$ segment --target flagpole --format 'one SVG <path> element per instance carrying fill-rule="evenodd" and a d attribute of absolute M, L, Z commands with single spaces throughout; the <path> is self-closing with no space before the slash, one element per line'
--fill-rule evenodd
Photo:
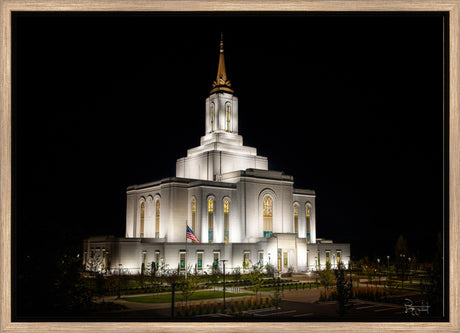
<path fill-rule="evenodd" d="M 185 242 L 186 247 L 185 260 L 185 281 L 187 278 L 187 258 L 188 254 L 187 247 L 187 232 L 188 222 L 186 219 L 186 225 Z"/>

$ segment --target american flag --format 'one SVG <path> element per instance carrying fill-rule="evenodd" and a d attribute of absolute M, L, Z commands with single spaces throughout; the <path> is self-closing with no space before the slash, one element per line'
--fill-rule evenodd
<path fill-rule="evenodd" d="M 199 240 L 197 238 L 194 234 L 190 227 L 187 224 L 186 237 L 186 238 L 190 239 L 195 242 L 199 244 L 200 244 Z"/>

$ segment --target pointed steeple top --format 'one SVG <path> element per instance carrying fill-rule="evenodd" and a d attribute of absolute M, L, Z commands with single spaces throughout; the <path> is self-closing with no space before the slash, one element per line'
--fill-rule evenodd
<path fill-rule="evenodd" d="M 215 81 L 213 82 L 212 87 L 210 94 L 220 91 L 232 93 L 232 95 L 234 91 L 231 88 L 231 84 L 227 77 L 225 66 L 224 51 L 223 37 L 223 33 L 221 33 L 220 50 L 218 69 L 217 73 L 217 77 Z"/>

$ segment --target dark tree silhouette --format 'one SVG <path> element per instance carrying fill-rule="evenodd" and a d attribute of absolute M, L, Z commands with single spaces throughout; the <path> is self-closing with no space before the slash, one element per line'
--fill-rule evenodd
<path fill-rule="evenodd" d="M 346 310 L 345 305 L 352 296 L 352 283 L 349 278 L 346 278 L 344 263 L 340 263 L 337 270 L 334 271 L 336 279 L 337 297 L 337 311 L 340 316 L 344 315 Z"/>

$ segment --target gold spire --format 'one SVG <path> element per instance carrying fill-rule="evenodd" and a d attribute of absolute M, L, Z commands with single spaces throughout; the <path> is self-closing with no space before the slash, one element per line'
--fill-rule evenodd
<path fill-rule="evenodd" d="M 234 92 L 231 88 L 231 84 L 227 77 L 225 66 L 224 52 L 223 41 L 223 33 L 221 33 L 220 50 L 218 69 L 217 76 L 216 80 L 214 81 L 212 85 L 212 89 L 209 94 L 215 93 L 213 92 L 221 91 L 233 93 Z"/>

